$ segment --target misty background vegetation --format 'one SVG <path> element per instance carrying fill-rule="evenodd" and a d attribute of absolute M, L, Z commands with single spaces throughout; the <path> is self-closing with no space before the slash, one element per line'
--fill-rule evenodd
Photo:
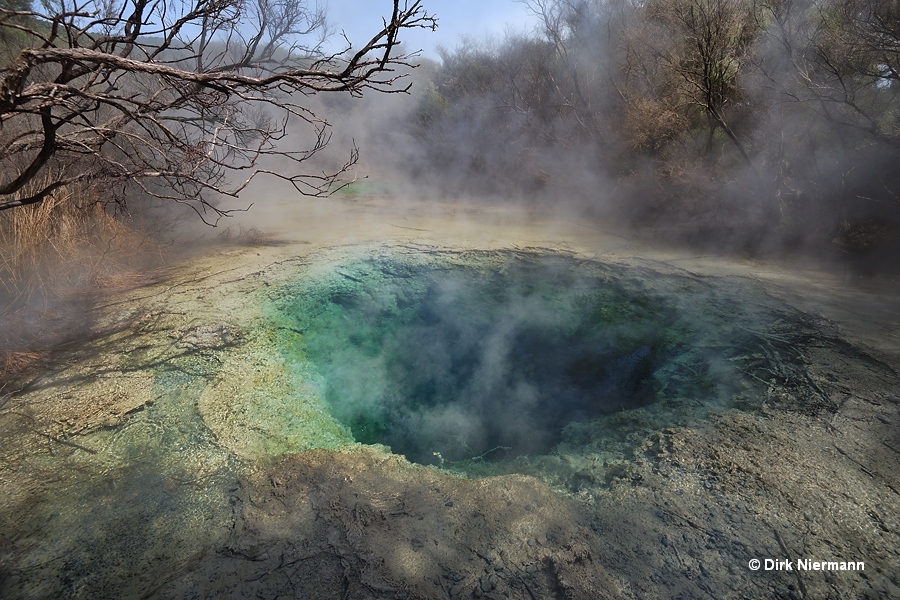
<path fill-rule="evenodd" d="M 532 35 L 515 34 L 493 41 L 466 40 L 441 52 L 441 62 L 424 66 L 414 113 L 400 117 L 413 144 L 391 144 L 397 163 L 413 180 L 446 192 L 498 198 L 529 197 L 548 203 L 580 206 L 644 229 L 649 235 L 741 250 L 829 250 L 888 266 L 897 251 L 900 195 L 898 91 L 900 87 L 900 2 L 873 0 L 525 0 L 541 19 L 542 27 Z"/>

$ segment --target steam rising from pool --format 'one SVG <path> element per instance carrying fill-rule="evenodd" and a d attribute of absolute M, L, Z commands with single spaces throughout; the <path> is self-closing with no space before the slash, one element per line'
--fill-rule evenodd
<path fill-rule="evenodd" d="M 438 464 L 511 459 L 525 455 L 546 454 L 566 438 L 568 426 L 667 400 L 715 396 L 720 392 L 712 380 L 707 353 L 697 349 L 695 328 L 670 299 L 645 287 L 640 278 L 623 271 L 553 255 L 475 255 L 459 260 L 416 261 L 397 257 L 370 258 L 343 263 L 323 277 L 305 280 L 294 288 L 282 308 L 299 340 L 293 351 L 297 360 L 308 361 L 321 376 L 320 391 L 334 415 L 350 429 L 357 442 L 382 444 L 418 463 Z"/>

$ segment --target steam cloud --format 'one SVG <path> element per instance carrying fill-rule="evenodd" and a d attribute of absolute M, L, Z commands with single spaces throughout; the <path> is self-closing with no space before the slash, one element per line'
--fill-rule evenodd
<path fill-rule="evenodd" d="M 330 288 L 312 294 L 292 308 L 305 335 L 308 354 L 325 376 L 325 396 L 337 416 L 351 427 L 359 441 L 383 443 L 419 462 L 435 462 L 436 452 L 445 460 L 458 461 L 496 452 L 494 458 L 546 452 L 559 441 L 565 424 L 654 401 L 654 372 L 678 344 L 665 338 L 676 320 L 673 312 L 655 306 L 601 279 L 579 279 L 553 263 L 535 267 L 513 266 L 503 275 L 480 273 L 472 269 L 423 270 L 415 275 L 386 280 L 378 271 L 354 270 L 353 278 L 368 282 L 358 289 Z"/>
<path fill-rule="evenodd" d="M 396 197 L 476 198 L 479 202 L 522 202 L 600 216 L 621 229 L 632 228 L 656 239 L 676 239 L 711 248 L 754 252 L 825 251 L 877 267 L 890 267 L 900 236 L 900 173 L 892 167 L 898 159 L 896 109 L 899 67 L 877 49 L 897 39 L 896 30 L 880 31 L 877 23 L 897 23 L 896 6 L 847 0 L 827 3 L 830 13 L 816 3 L 748 2 L 741 0 L 697 0 L 626 3 L 597 0 L 574 2 L 552 0 L 533 4 L 544 26 L 530 35 L 512 34 L 499 41 L 464 40 L 455 48 L 442 50 L 440 64 L 426 59 L 412 73 L 412 97 L 374 97 L 336 107 L 338 130 L 363 148 L 358 173 L 391 185 Z"/>

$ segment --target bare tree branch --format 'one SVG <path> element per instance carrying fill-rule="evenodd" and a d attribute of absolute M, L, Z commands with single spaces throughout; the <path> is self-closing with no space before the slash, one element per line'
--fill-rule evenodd
<path fill-rule="evenodd" d="M 66 183 L 101 178 L 123 183 L 115 189 L 131 190 L 195 206 L 199 213 L 229 214 L 211 207 L 209 195 L 237 196 L 258 174 L 272 175 L 290 181 L 302 195 L 326 194 L 358 156 L 354 147 L 348 162 L 334 173 L 304 174 L 302 164 L 325 147 L 330 139 L 328 122 L 304 105 L 304 98 L 321 93 L 346 93 L 356 97 L 368 90 L 386 93 L 405 93 L 410 87 L 402 82 L 417 53 L 398 53 L 403 30 L 436 27 L 436 19 L 424 11 L 421 0 L 396 0 L 380 31 L 361 47 L 323 55 L 327 31 L 324 9 L 305 0 L 59 0 L 34 10 L 0 8 L 0 37 L 11 50 L 8 61 L 0 62 L 0 210 L 38 202 Z M 67 165 L 66 175 L 23 197 L 22 192 L 50 162 Z M 310 145 L 301 151 L 284 149 L 283 141 L 292 122 L 307 125 Z M 285 159 L 292 172 L 276 171 L 262 164 L 271 157 Z M 247 171 L 236 184 L 231 177 L 236 171 Z"/>

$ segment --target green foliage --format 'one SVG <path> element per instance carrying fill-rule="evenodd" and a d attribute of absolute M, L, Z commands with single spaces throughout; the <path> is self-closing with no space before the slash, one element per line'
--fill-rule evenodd
<path fill-rule="evenodd" d="M 429 82 L 425 91 L 420 100 L 417 113 L 416 123 L 422 130 L 426 130 L 439 119 L 450 113 L 450 103 L 437 89 L 433 83 Z"/>
<path fill-rule="evenodd" d="M 3 10 L 19 12 L 26 12 L 31 10 L 32 4 L 32 0 L 0 0 L 0 10 Z"/>
<path fill-rule="evenodd" d="M 26 12 L 31 10 L 31 0 L 0 0 L 0 64 L 9 64 L 17 55 L 22 48 L 35 43 L 36 39 L 25 32 L 18 29 L 13 25 L 21 25 L 41 29 L 32 17 L 6 14 L 2 11 Z"/>

